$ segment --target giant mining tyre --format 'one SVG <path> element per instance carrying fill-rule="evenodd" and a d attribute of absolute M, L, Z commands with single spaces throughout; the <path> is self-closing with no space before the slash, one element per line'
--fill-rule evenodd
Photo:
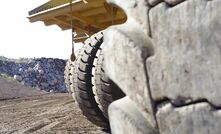
<path fill-rule="evenodd" d="M 95 99 L 98 104 L 99 107 L 102 111 L 105 117 L 108 118 L 108 106 L 114 101 L 124 97 L 125 95 L 119 87 L 107 76 L 105 72 L 104 61 L 104 54 L 102 50 L 103 46 L 104 46 L 103 43 L 102 43 L 96 55 L 96 57 L 94 61 L 94 67 L 92 72 L 95 77 L 92 77 L 93 87 L 93 91 L 95 95 Z"/>
<path fill-rule="evenodd" d="M 64 72 L 64 79 L 67 91 L 68 92 L 70 93 L 71 92 L 70 87 L 71 84 L 70 79 L 71 71 L 72 61 L 71 60 L 67 60 Z"/>
<path fill-rule="evenodd" d="M 86 40 L 77 57 L 76 61 L 72 63 L 71 76 L 71 85 L 70 89 L 72 93 L 72 95 L 76 101 L 83 114 L 87 117 L 87 119 L 96 125 L 104 128 L 109 129 L 109 125 L 108 114 L 107 110 L 110 103 L 117 99 L 119 99 L 124 96 L 123 92 L 109 79 L 105 73 L 103 65 L 104 60 L 102 51 L 103 41 L 103 32 L 99 32 Z"/>
<path fill-rule="evenodd" d="M 70 88 L 73 93 L 72 97 L 73 96 L 82 112 L 87 118 L 90 121 L 96 125 L 104 128 L 109 129 L 109 123 L 108 119 L 104 116 L 103 111 L 99 108 L 98 104 L 95 99 L 95 95 L 93 92 L 93 88 L 92 79 L 93 75 L 92 74 L 92 70 L 95 57 L 96 59 L 96 54 L 101 45 L 103 41 L 103 32 L 98 32 L 89 38 L 84 42 L 84 46 L 82 47 L 74 65 L 73 65 L 71 81 L 71 88 Z"/>
<path fill-rule="evenodd" d="M 71 80 L 72 76 L 72 72 L 71 69 L 73 69 L 74 64 L 75 66 L 76 58 L 73 62 L 70 58 L 68 61 L 67 59 L 66 65 L 64 71 L 64 79 L 66 87 L 68 93 L 72 93 L 71 86 L 72 88 L 71 84 L 72 84 Z M 78 49 L 75 53 L 76 57 L 80 56 L 79 55 L 79 51 Z"/>

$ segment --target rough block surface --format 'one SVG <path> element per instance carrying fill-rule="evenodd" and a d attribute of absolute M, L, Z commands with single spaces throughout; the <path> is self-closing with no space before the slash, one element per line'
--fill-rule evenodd
<path fill-rule="evenodd" d="M 221 11 L 221 0 L 149 0 L 145 1 L 131 0 L 108 0 L 120 7 L 126 12 L 128 19 L 126 23 L 109 28 L 105 34 L 105 58 L 110 59 L 105 62 L 108 76 L 119 86 L 136 106 L 144 118 L 139 120 L 142 122 L 145 120 L 153 127 L 159 130 L 160 134 L 221 134 L 221 124 L 220 112 L 221 104 Z M 137 130 L 139 126 L 125 123 L 125 118 L 121 118 L 125 114 L 124 107 L 118 107 L 126 102 L 118 101 L 117 105 L 112 105 L 110 117 L 111 125 L 120 122 L 125 125 L 118 127 L 112 127 L 111 129 L 116 132 L 119 130 L 123 133 L 127 130 Z M 137 10 L 140 5 L 143 8 L 148 10 Z M 129 119 L 134 117 L 130 114 L 126 114 Z M 113 117 L 116 111 L 118 119 Z M 135 120 L 135 124 L 140 121 Z M 128 109 L 129 112 L 134 110 Z M 145 13 L 140 11 L 148 11 Z"/>
<path fill-rule="evenodd" d="M 145 15 L 148 10 L 148 6 L 147 8 L 144 0 L 136 1 L 138 0 L 131 1 L 127 3 L 124 3 L 124 0 L 112 0 L 113 4 L 118 4 L 122 6 L 128 16 L 128 20 L 124 25 L 111 27 L 106 30 L 104 36 L 104 51 L 105 55 L 104 58 L 109 60 L 105 60 L 106 68 L 106 72 L 109 76 L 126 94 L 128 96 L 134 101 L 138 103 L 138 108 L 143 109 L 142 111 L 146 118 L 151 124 L 151 125 L 156 126 L 155 120 L 154 120 L 152 104 L 148 87 L 148 81 L 146 69 L 145 64 L 145 60 L 148 56 L 152 55 L 153 51 L 151 40 L 148 36 L 148 16 L 135 15 L 135 11 L 139 11 L 141 13 Z M 108 50 L 115 50 L 114 52 Z"/>
<path fill-rule="evenodd" d="M 203 102 L 202 103 L 198 103 L 191 105 L 186 106 L 177 108 L 173 107 L 171 104 L 167 104 L 163 107 L 159 109 L 157 113 L 157 117 L 159 128 L 161 134 L 220 134 L 221 130 L 221 110 L 216 110 L 207 103 Z"/>
<path fill-rule="evenodd" d="M 153 57 L 147 59 L 147 63 L 150 81 L 150 87 L 153 99 L 156 100 L 170 99 L 176 105 L 180 105 L 204 99 L 217 106 L 221 106 L 221 42 L 220 34 L 221 36 L 221 1 L 219 0 L 208 1 L 204 0 L 192 0 L 190 1 L 186 1 L 174 7 L 170 8 L 164 3 L 159 4 L 150 10 L 150 23 L 155 53 Z"/>
<path fill-rule="evenodd" d="M 109 106 L 110 126 L 111 124 L 112 132 L 110 133 L 115 134 L 141 134 L 145 133 L 146 134 L 158 134 L 158 131 L 151 126 L 148 121 L 144 120 L 144 118 L 135 103 L 128 98 L 130 97 L 125 97 L 121 99 L 116 101 Z M 124 129 L 127 128 L 129 129 Z"/>

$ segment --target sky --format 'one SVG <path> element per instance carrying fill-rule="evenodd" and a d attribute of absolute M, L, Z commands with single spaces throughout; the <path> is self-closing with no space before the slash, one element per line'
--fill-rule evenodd
<path fill-rule="evenodd" d="M 46 0 L 15 0 L 11 1 L 7 0 L 2 0 L 0 6 L 0 15 L 1 19 L 0 20 L 0 56 L 3 56 L 11 58 L 37 58 L 41 57 L 69 59 L 71 52 L 71 30 L 63 31 L 56 25 L 50 26 L 45 26 L 43 22 L 30 23 L 28 19 L 27 20 L 28 15 L 28 11 L 29 11 L 42 4 L 48 1 Z"/>

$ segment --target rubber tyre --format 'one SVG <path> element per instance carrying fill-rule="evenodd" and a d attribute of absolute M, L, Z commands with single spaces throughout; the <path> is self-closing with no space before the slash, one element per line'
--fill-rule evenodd
<path fill-rule="evenodd" d="M 73 96 L 82 112 L 87 118 L 90 121 L 96 125 L 105 128 L 109 129 L 109 122 L 107 118 L 104 115 L 102 111 L 99 107 L 95 99 L 95 96 L 93 92 L 92 76 L 93 78 L 92 72 L 92 68 L 94 67 L 93 63 L 95 58 L 96 58 L 96 54 L 99 48 L 103 41 L 103 34 L 104 33 L 100 32 L 96 34 L 95 34 L 85 41 L 83 48 L 81 49 L 78 57 L 74 65 L 73 65 L 71 81 L 71 89 L 73 93 Z"/>
<path fill-rule="evenodd" d="M 108 106 L 114 101 L 123 98 L 125 95 L 121 90 L 114 82 L 109 79 L 105 72 L 104 63 L 104 55 L 102 49 L 103 45 L 102 44 L 97 54 L 97 61 L 94 63 L 96 64 L 95 67 L 95 85 L 94 92 L 96 100 L 105 117 L 108 118 Z"/>
<path fill-rule="evenodd" d="M 70 81 L 71 71 L 72 61 L 70 60 L 69 59 L 66 63 L 66 64 L 64 72 L 64 79 L 67 91 L 68 92 L 70 93 L 71 92 L 70 88 L 71 82 Z"/>

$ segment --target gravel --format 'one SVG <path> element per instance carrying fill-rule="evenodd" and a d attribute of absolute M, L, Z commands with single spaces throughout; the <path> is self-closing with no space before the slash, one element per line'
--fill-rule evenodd
<path fill-rule="evenodd" d="M 66 60 L 54 58 L 30 58 L 32 59 L 25 58 L 15 59 L 11 59 L 4 57 L 0 57 L 0 74 L 3 74 L 13 78 L 18 81 L 25 85 L 49 92 L 67 92 L 67 90 L 64 81 L 64 67 L 65 69 Z"/>

